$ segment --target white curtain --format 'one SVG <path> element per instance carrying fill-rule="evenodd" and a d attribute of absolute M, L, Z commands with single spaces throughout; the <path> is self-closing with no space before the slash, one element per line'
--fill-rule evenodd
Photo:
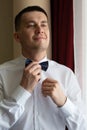
<path fill-rule="evenodd" d="M 74 12 L 74 44 L 75 60 L 75 72 L 77 76 L 79 83 L 81 87 L 82 92 L 82 96 L 84 103 L 87 109 L 87 0 L 74 0 L 73 4 Z"/>

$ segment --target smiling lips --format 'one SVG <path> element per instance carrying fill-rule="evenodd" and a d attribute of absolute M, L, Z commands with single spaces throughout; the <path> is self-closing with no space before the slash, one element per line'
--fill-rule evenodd
<path fill-rule="evenodd" d="M 35 35 L 34 40 L 42 40 L 48 38 L 45 36 L 36 36 Z"/>
<path fill-rule="evenodd" d="M 34 40 L 39 40 L 46 39 L 46 37 L 35 37 Z"/>

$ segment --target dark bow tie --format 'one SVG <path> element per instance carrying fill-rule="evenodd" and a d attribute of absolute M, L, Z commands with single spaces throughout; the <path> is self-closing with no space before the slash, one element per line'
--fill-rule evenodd
<path fill-rule="evenodd" d="M 42 70 L 46 71 L 48 67 L 48 61 L 43 62 L 39 63 L 41 66 Z M 25 66 L 25 67 L 31 63 L 32 61 L 30 59 L 26 59 Z"/>

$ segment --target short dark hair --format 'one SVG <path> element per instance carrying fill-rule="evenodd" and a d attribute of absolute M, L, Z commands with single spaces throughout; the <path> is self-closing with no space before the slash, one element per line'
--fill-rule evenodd
<path fill-rule="evenodd" d="M 45 10 L 39 6 L 29 6 L 25 8 L 18 13 L 15 18 L 15 29 L 17 32 L 20 27 L 21 17 L 24 13 L 34 11 L 38 11 L 44 13 L 48 19 L 48 16 Z"/>

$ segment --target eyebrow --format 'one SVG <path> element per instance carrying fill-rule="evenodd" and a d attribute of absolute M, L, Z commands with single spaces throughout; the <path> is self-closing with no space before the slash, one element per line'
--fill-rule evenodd
<path fill-rule="evenodd" d="M 31 23 L 38 23 L 36 21 L 32 20 L 25 22 L 26 24 Z M 48 21 L 44 20 L 42 20 L 41 23 L 48 23 Z"/>

